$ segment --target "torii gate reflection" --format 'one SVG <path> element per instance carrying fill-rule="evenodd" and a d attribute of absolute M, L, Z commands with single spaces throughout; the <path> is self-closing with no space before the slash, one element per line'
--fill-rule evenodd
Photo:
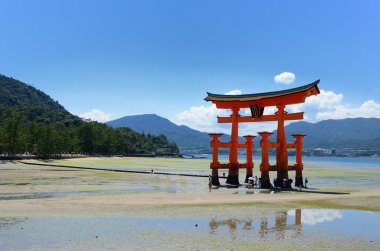
<path fill-rule="evenodd" d="M 206 101 L 211 101 L 219 109 L 230 109 L 233 113 L 228 117 L 217 117 L 218 123 L 232 123 L 231 132 L 231 138 L 230 142 L 222 142 L 218 140 L 222 134 L 215 133 L 209 134 L 212 137 L 211 146 L 213 150 L 213 157 L 210 166 L 212 170 L 212 185 L 220 186 L 218 173 L 218 169 L 229 169 L 226 183 L 234 185 L 239 185 L 239 169 L 243 168 L 247 169 L 245 183 L 252 174 L 253 163 L 252 158 L 253 140 L 255 136 L 249 135 L 245 136 L 246 142 L 241 144 L 238 140 L 238 124 L 245 122 L 254 122 L 277 121 L 277 142 L 269 142 L 270 132 L 258 132 L 261 137 L 262 159 L 262 163 L 260 167 L 261 175 L 261 188 L 270 188 L 270 184 L 269 171 L 277 171 L 277 177 L 275 186 L 282 187 L 284 179 L 288 179 L 288 170 L 296 170 L 295 186 L 303 186 L 303 182 L 302 171 L 303 167 L 302 158 L 302 138 L 306 135 L 300 134 L 294 134 L 295 142 L 291 143 L 287 143 L 284 127 L 285 120 L 298 120 L 303 119 L 303 112 L 289 113 L 285 111 L 286 105 L 291 105 L 304 103 L 306 98 L 310 96 L 319 94 L 318 84 L 319 80 L 310 84 L 296 88 L 281 91 L 264 93 L 240 95 L 224 95 L 207 93 Z M 218 148 L 229 148 L 229 163 L 225 164 L 219 163 L 218 158 Z M 288 165 L 287 148 L 296 148 L 296 161 L 295 165 Z M 238 163 L 238 148 L 246 148 L 246 163 Z M 276 148 L 276 165 L 269 165 L 269 148 Z M 264 115 L 264 107 L 275 106 L 278 111 L 272 115 Z M 239 109 L 250 108 L 252 116 L 240 116 Z"/>
<path fill-rule="evenodd" d="M 259 221 L 259 228 L 257 231 L 259 235 L 260 239 L 264 239 L 271 234 L 275 234 L 277 239 L 284 239 L 285 235 L 287 231 L 294 231 L 293 233 L 298 236 L 300 236 L 302 231 L 301 213 L 301 209 L 295 209 L 295 215 L 294 224 L 288 224 L 288 210 L 283 210 L 275 212 L 274 221 L 274 225 L 269 227 L 269 220 L 267 216 L 263 216 L 259 219 L 256 220 Z M 239 220 L 234 219 L 224 220 L 217 220 L 213 219 L 209 221 L 210 234 L 217 234 L 219 227 L 228 226 L 232 239 L 236 239 L 238 234 L 239 226 L 242 225 L 241 230 L 253 230 L 254 219 Z"/>

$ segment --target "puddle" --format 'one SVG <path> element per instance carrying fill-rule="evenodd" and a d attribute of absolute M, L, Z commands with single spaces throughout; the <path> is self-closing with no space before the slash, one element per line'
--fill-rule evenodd
<path fill-rule="evenodd" d="M 254 218 L 238 217 L 234 218 L 214 217 L 181 217 L 177 218 L 153 217 L 142 218 L 138 217 L 42 217 L 16 218 L 0 218 L 0 250 L 15 249 L 50 249 L 56 247 L 65 248 L 86 249 L 90 248 L 103 249 L 126 247 L 138 247 L 144 249 L 165 249 L 169 242 L 171 249 L 211 249 L 215 248 L 230 249 L 241 247 L 246 250 L 248 246 L 240 246 L 257 243 L 271 243 L 275 245 L 297 245 L 301 248 L 307 248 L 317 240 L 317 245 L 322 245 L 326 242 L 334 244 L 334 248 L 344 247 L 354 241 L 359 247 L 376 250 L 380 242 L 380 231 L 378 227 L 380 220 L 380 213 L 361 211 L 325 209 L 294 209 L 290 210 L 272 210 Z"/>
<path fill-rule="evenodd" d="M 0 229 L 3 228 L 11 227 L 16 224 L 21 222 L 25 219 L 29 219 L 27 218 L 10 218 L 0 217 Z"/>
<path fill-rule="evenodd" d="M 125 186 L 117 190 L 113 188 L 109 189 L 94 190 L 72 191 L 50 192 L 28 193 L 0 193 L 0 200 L 14 200 L 35 199 L 39 199 L 57 197 L 77 196 L 86 195 L 98 194 L 115 193 L 125 193 L 148 192 L 154 192 L 158 191 L 172 193 L 176 193 L 177 191 L 176 187 L 171 187 L 149 186 Z"/>
<path fill-rule="evenodd" d="M 54 197 L 54 195 L 47 193 L 0 193 L 0 201 L 3 200 L 19 200 L 32 199 L 36 199 L 49 198 Z"/>

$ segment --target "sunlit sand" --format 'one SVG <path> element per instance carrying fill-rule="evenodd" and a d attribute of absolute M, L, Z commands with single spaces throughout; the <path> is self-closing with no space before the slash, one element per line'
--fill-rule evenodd
<path fill-rule="evenodd" d="M 208 219 L 221 220 L 235 219 L 243 227 L 246 219 L 258 219 L 264 215 L 269 216 L 279 209 L 291 212 L 296 208 L 365 210 L 370 211 L 380 211 L 380 170 L 375 168 L 305 167 L 304 174 L 309 180 L 309 189 L 270 192 L 264 189 L 249 189 L 244 184 L 236 189 L 229 189 L 225 187 L 213 188 L 210 193 L 208 187 L 209 160 L 201 159 L 155 158 L 118 158 L 90 158 L 61 160 L 44 162 L 33 160 L 27 160 L 32 163 L 126 170 L 135 170 L 148 171 L 143 174 L 93 170 L 85 170 L 51 166 L 40 166 L 17 163 L 5 162 L 0 165 L 0 180 L 1 184 L 0 203 L 1 216 L 3 220 L 2 225 L 11 219 L 23 219 L 22 224 L 32 221 L 52 221 L 57 218 L 68 217 L 67 224 L 74 219 L 85 222 L 90 221 L 88 217 L 95 217 L 97 223 L 108 225 L 116 217 L 123 217 L 140 219 L 148 226 L 148 230 L 157 238 L 151 238 L 139 247 L 153 248 L 156 241 L 162 238 L 149 223 L 152 218 L 164 224 L 166 219 L 178 218 L 180 222 L 190 219 L 198 219 L 202 222 Z M 379 239 L 369 242 L 359 239 L 350 241 L 350 245 L 341 243 L 341 238 L 325 239 L 323 231 L 320 235 L 310 236 L 304 232 L 305 238 L 297 240 L 303 245 L 311 242 L 315 249 L 320 245 L 334 245 L 338 248 L 358 247 L 372 249 Z M 174 231 L 167 240 L 177 238 L 184 242 L 179 246 L 173 245 L 179 249 L 187 247 L 191 241 L 201 241 L 202 245 L 191 246 L 203 249 L 217 249 L 224 246 L 219 246 L 211 236 L 195 236 L 189 237 L 189 243 L 179 237 L 181 233 Z M 272 245 L 276 249 L 281 249 L 281 243 L 275 238 L 270 237 L 268 243 L 262 243 L 262 239 L 249 238 L 235 243 L 239 249 L 249 249 L 250 245 L 255 244 L 266 249 Z M 195 177 L 154 174 L 160 171 L 179 173 L 204 173 L 207 177 Z M 130 237 L 119 237 L 120 245 L 137 249 L 138 243 L 131 242 Z M 79 247 L 101 249 L 97 244 L 78 240 Z M 101 244 L 111 248 L 112 238 L 108 237 L 109 241 Z M 193 230 L 179 230 L 191 235 Z M 254 176 L 260 174 L 255 167 Z M 284 245 L 288 249 L 292 249 L 292 245 Z M 245 173 L 241 172 L 241 183 Z M 88 234 L 90 230 L 80 229 Z M 142 231 L 138 226 L 136 232 Z M 15 249 L 21 248 L 16 244 Z M 225 179 L 221 179 L 222 185 Z"/>

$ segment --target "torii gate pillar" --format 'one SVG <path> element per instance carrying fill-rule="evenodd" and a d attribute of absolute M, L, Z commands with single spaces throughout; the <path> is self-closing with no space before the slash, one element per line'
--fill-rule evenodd
<path fill-rule="evenodd" d="M 239 112 L 240 108 L 238 107 L 232 107 L 232 113 L 231 117 L 232 117 L 231 138 L 230 147 L 229 160 L 230 166 L 226 183 L 235 185 L 239 185 L 239 176 L 238 155 L 238 124 Z"/>
<path fill-rule="evenodd" d="M 261 176 L 261 188 L 270 188 L 270 184 L 269 171 L 270 167 L 269 160 L 269 137 L 273 134 L 269 132 L 259 132 L 259 134 L 262 138 L 261 144 L 262 152 L 262 162 L 260 166 Z"/>
<path fill-rule="evenodd" d="M 253 173 L 253 167 L 252 152 L 254 145 L 253 139 L 254 141 L 255 136 L 250 135 L 245 135 L 247 136 L 243 136 L 246 140 L 246 174 L 245 183 L 248 183 L 248 178 L 252 177 Z"/>
<path fill-rule="evenodd" d="M 287 145 L 285 131 L 284 127 L 285 113 L 285 105 L 277 105 L 278 110 L 277 112 L 278 118 L 277 139 L 277 143 L 278 145 L 276 151 L 276 156 L 277 176 L 277 180 L 276 178 L 277 183 L 282 184 L 284 179 L 288 179 L 288 160 Z"/>
<path fill-rule="evenodd" d="M 301 134 L 293 134 L 292 136 L 296 139 L 296 143 L 295 141 L 296 147 L 296 165 L 295 186 L 298 187 L 304 187 L 303 180 L 302 170 L 303 170 L 302 154 L 302 150 L 303 146 L 302 139 L 303 139 L 305 135 Z"/>

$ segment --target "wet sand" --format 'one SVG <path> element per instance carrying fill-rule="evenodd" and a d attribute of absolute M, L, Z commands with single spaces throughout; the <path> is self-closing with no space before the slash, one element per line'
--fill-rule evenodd
<path fill-rule="evenodd" d="M 108 219 L 112 222 L 115 217 L 129 218 L 148 219 L 163 219 L 180 218 L 179 222 L 189 219 L 233 219 L 237 220 L 256 219 L 276 209 L 290 210 L 297 208 L 353 209 L 380 212 L 380 168 L 365 169 L 314 167 L 305 167 L 304 173 L 310 180 L 310 189 L 276 192 L 258 189 L 248 189 L 244 185 L 235 190 L 222 187 L 209 192 L 206 178 L 127 173 L 72 169 L 59 167 L 39 166 L 5 162 L 0 165 L 0 210 L 3 221 L 14 219 L 18 220 L 27 218 L 26 222 L 37 219 L 41 222 L 49 222 L 68 217 L 67 222 L 83 219 L 85 223 L 89 216 L 93 219 Z M 176 172 L 186 169 L 201 173 L 208 173 L 208 160 L 158 159 L 132 158 L 91 158 L 85 159 L 54 161 L 48 163 L 93 167 L 121 168 L 139 170 L 162 170 Z M 83 249 L 99 249 L 113 247 L 118 250 L 127 247 L 134 249 L 154 249 L 154 242 L 164 245 L 168 240 L 180 239 L 181 233 L 174 231 L 161 241 L 158 233 L 151 233 L 158 236 L 144 241 L 149 243 L 136 243 L 139 238 L 119 237 L 119 243 L 110 237 L 100 246 L 78 240 L 79 246 Z M 369 241 L 360 239 L 354 240 L 349 245 L 345 237 L 327 238 L 323 232 L 316 235 L 303 234 L 303 238 L 296 238 L 297 245 L 304 248 L 307 243 L 315 243 L 309 247 L 317 249 L 321 245 L 347 249 L 351 247 L 372 249 L 380 238 Z M 223 248 L 215 243 L 212 235 L 207 237 L 195 235 L 187 241 L 183 240 L 182 246 L 174 245 L 172 249 L 218 249 Z M 252 243 L 265 249 L 273 244 L 275 249 L 282 249 L 281 242 L 275 238 L 271 238 L 267 241 L 245 238 L 239 242 L 234 242 L 238 249 L 248 249 Z M 35 245 L 35 249 L 67 249 L 74 243 L 59 242 L 58 246 L 49 247 L 49 243 L 41 246 Z M 9 242 L 3 245 L 12 249 L 25 249 Z M 0 219 L 0 236 L 11 232 L 2 229 Z M 284 249 L 294 249 L 291 239 Z M 201 241 L 202 245 L 189 245 L 196 240 Z M 151 226 L 146 231 L 155 231 L 155 227 Z M 20 233 L 16 232 L 12 237 L 17 239 Z M 193 230 L 184 230 L 190 236 Z M 227 244 L 226 249 L 235 249 Z M 137 227 L 136 232 L 144 231 Z M 110 243 L 118 243 L 115 247 Z M 257 169 L 253 175 L 258 175 Z"/>

